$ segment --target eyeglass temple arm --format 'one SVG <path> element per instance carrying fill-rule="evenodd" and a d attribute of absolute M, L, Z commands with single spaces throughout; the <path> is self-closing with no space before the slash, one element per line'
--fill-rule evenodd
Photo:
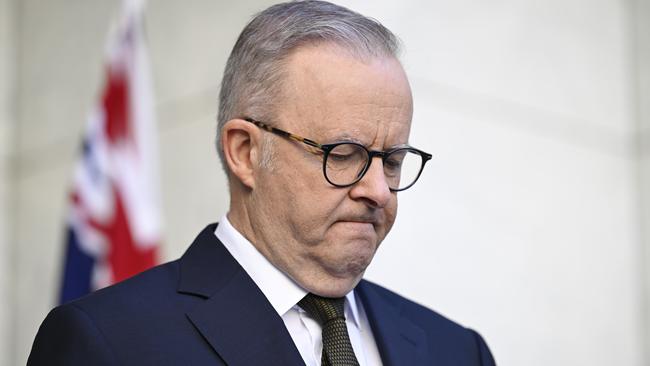
<path fill-rule="evenodd" d="M 307 145 L 321 149 L 323 149 L 322 145 L 314 141 L 288 132 L 268 125 L 262 122 L 255 120 L 251 118 L 245 118 L 246 121 L 252 123 L 261 128 L 267 131 L 283 137 L 307 144 Z"/>

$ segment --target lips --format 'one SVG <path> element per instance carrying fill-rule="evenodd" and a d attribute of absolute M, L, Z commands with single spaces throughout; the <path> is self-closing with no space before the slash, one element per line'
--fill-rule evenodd
<path fill-rule="evenodd" d="M 354 216 L 344 217 L 336 221 L 338 222 L 345 223 L 368 224 L 370 224 L 374 226 L 372 227 L 376 227 L 381 221 L 379 217 L 376 217 L 379 215 L 362 215 L 358 216 Z"/>

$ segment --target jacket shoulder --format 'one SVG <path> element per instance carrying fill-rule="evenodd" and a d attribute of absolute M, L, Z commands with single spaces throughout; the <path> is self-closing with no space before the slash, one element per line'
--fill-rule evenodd
<path fill-rule="evenodd" d="M 372 291 L 393 307 L 399 311 L 400 315 L 415 321 L 415 319 L 417 324 L 430 324 L 455 332 L 466 332 L 467 328 L 441 314 L 386 288 L 370 281 L 362 280 L 362 286 L 364 291 Z"/>
<path fill-rule="evenodd" d="M 174 261 L 156 266 L 118 283 L 98 290 L 68 303 L 69 305 L 73 305 L 89 313 L 93 313 L 97 310 L 108 311 L 112 309 L 122 311 L 129 307 L 144 307 L 150 304 L 158 305 L 162 299 L 171 297 L 177 292 L 178 272 L 178 261 Z"/>
<path fill-rule="evenodd" d="M 52 365 L 85 365 L 91 358 L 94 365 L 110 365 L 119 364 L 119 362 L 101 331 L 87 314 L 72 303 L 54 308 L 47 316 L 41 326 L 35 339 L 27 362 L 27 366 Z"/>
<path fill-rule="evenodd" d="M 174 261 L 150 269 L 128 279 L 52 309 L 41 325 L 35 338 L 27 365 L 86 365 L 89 359 L 96 365 L 131 363 L 126 360 L 139 360 L 144 364 L 162 364 L 154 361 L 162 349 L 169 349 L 174 339 L 184 334 L 194 334 L 192 326 L 185 318 L 185 312 L 197 299 L 191 296 L 177 296 L 178 270 L 178 262 Z"/>
<path fill-rule="evenodd" d="M 363 279 L 358 288 L 363 292 L 373 292 L 375 297 L 379 297 L 392 308 L 401 317 L 406 319 L 424 331 L 426 335 L 431 356 L 441 364 L 467 365 L 480 365 L 491 366 L 495 365 L 493 357 L 486 343 L 479 333 L 456 322 L 439 313 L 372 282 Z M 364 303 L 364 307 L 373 305 Z"/>

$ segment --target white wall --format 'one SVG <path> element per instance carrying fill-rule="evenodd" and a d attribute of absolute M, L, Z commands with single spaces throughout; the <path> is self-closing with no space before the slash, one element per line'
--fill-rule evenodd
<path fill-rule="evenodd" d="M 11 173 L 11 139 L 14 125 L 13 106 L 13 89 L 14 85 L 13 74 L 14 67 L 13 16 L 13 1 L 7 0 L 0 0 L 0 81 L 0 132 L 0 365 L 9 365 L 9 358 L 11 347 L 10 341 L 11 331 L 9 320 L 10 318 L 12 273 L 10 265 L 11 249 L 10 245 L 11 213 L 10 195 Z"/>
<path fill-rule="evenodd" d="M 640 36 L 635 24 L 647 21 L 625 0 L 477 1 L 345 1 L 339 2 L 380 20 L 404 39 L 404 64 L 412 81 L 416 109 L 411 143 L 435 155 L 417 186 L 400 195 L 400 217 L 367 276 L 482 332 L 501 365 L 642 365 L 643 308 L 640 228 L 639 186 L 650 196 L 640 177 L 639 168 L 650 174 L 647 150 L 641 163 L 636 152 L 637 70 L 647 70 L 650 60 L 637 54 L 638 44 L 648 44 L 647 27 Z M 0 78 L 13 72 L 10 49 L 16 50 L 16 88 L 0 86 L 0 94 L 16 90 L 13 96 L 0 95 L 0 187 L 12 187 L 11 220 L 0 205 L 0 258 L 6 259 L 2 225 L 12 225 L 11 258 L 11 268 L 13 311 L 0 310 L 0 323 L 11 317 L 12 350 L 6 364 L 24 364 L 36 329 L 56 298 L 63 244 L 63 224 L 68 186 L 85 116 L 97 97 L 102 79 L 102 53 L 107 27 L 118 6 L 116 1 L 50 0 L 0 1 L 0 26 L 14 30 L 16 43 L 0 37 Z M 149 2 L 147 21 L 160 127 L 165 229 L 164 255 L 168 260 L 179 256 L 203 224 L 216 220 L 227 207 L 226 185 L 213 146 L 217 90 L 225 61 L 237 35 L 251 15 L 271 1 L 229 2 L 193 0 L 181 2 Z M 16 137 L 11 153 L 16 170 L 2 169 L 9 145 L 1 144 L 9 136 Z M 12 125 L 11 110 L 15 108 L 17 124 L 10 134 L 4 128 Z M 13 3 L 17 21 L 9 23 L 11 11 L 3 11 Z M 0 293 L 9 287 L 0 280 Z M 645 116 L 645 136 L 650 135 Z"/>
<path fill-rule="evenodd" d="M 634 52 L 635 58 L 635 78 L 637 90 L 637 106 L 636 110 L 637 114 L 639 166 L 640 210 L 640 230 L 642 237 L 645 257 L 640 257 L 644 260 L 645 296 L 644 300 L 645 318 L 645 348 L 646 360 L 650 360 L 650 270 L 647 265 L 650 261 L 650 2 L 642 0 L 631 1 L 634 14 L 635 48 Z"/>

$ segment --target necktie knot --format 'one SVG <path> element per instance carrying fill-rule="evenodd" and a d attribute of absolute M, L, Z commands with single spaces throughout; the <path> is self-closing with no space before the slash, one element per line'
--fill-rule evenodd
<path fill-rule="evenodd" d="M 344 313 L 344 304 L 345 298 L 328 298 L 309 293 L 297 304 L 322 326 L 326 324 L 330 321 L 339 318 L 345 320 Z"/>

